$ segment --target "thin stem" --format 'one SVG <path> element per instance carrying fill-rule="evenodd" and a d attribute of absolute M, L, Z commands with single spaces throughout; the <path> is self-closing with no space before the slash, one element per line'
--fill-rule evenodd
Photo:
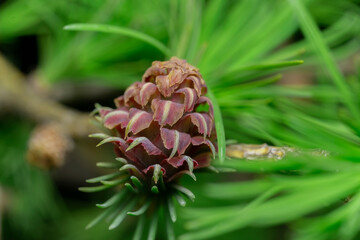
<path fill-rule="evenodd" d="M 156 48 L 169 57 L 171 56 L 171 50 L 162 43 L 156 39 L 148 35 L 138 31 L 132 29 L 116 26 L 107 25 L 103 24 L 85 24 L 79 23 L 77 24 L 71 24 L 64 27 L 65 30 L 80 31 L 91 31 L 107 33 L 112 33 L 119 34 L 131 37 L 145 42 L 148 43 Z"/>
<path fill-rule="evenodd" d="M 2 105 L 0 109 L 16 112 L 23 114 L 27 117 L 34 120 L 39 123 L 49 121 L 54 121 L 61 124 L 64 130 L 65 128 L 70 136 L 80 137 L 84 137 L 97 130 L 93 125 L 89 123 L 89 118 L 88 114 L 84 114 L 67 107 L 57 102 L 38 95 L 33 89 L 29 88 L 25 81 L 26 77 L 19 70 L 6 60 L 4 56 L 0 53 L 0 105 Z"/>

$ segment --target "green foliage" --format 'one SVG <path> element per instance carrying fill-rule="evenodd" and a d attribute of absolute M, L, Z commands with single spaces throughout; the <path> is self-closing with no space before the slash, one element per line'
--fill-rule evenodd
<path fill-rule="evenodd" d="M 171 57 L 170 50 L 164 45 L 156 39 L 149 36 L 140 32 L 135 31 L 131 29 L 111 26 L 107 25 L 91 24 L 72 24 L 64 27 L 64 30 L 86 31 L 92 31 L 108 33 L 118 34 L 135 38 L 143 41 L 148 43 L 153 46 L 159 50 L 165 55 L 168 57 Z"/>
<path fill-rule="evenodd" d="M 167 1 L 163 0 L 143 1 L 50 1 L 45 5 L 39 0 L 9 1 L 0 8 L 0 41 L 8 41 L 24 35 L 36 35 L 41 55 L 38 73 L 45 83 L 54 85 L 67 81 L 76 84 L 89 82 L 123 89 L 133 81 L 140 79 L 143 72 L 153 61 L 176 55 L 199 67 L 210 89 L 209 96 L 214 100 L 219 149 L 218 158 L 214 163 L 215 167 L 235 169 L 237 173 L 206 174 L 199 177 L 196 183 L 184 181 L 186 186 L 196 194 L 196 201 L 188 208 L 177 208 L 186 204 L 183 195 L 193 199 L 195 195 L 186 188 L 175 186 L 176 192 L 156 214 L 145 215 L 150 204 L 138 198 L 125 202 L 141 187 L 135 179 L 126 179 L 126 194 L 116 194 L 98 206 L 104 211 L 87 226 L 91 228 L 109 216 L 111 229 L 120 225 L 116 233 L 105 232 L 103 224 L 85 232 L 82 228 L 94 214 L 88 209 L 77 212 L 76 219 L 66 224 L 67 239 L 92 239 L 133 235 L 135 239 L 154 239 L 156 235 L 168 239 L 181 235 L 179 239 L 237 239 L 240 233 L 249 239 L 264 239 L 268 227 L 284 224 L 291 230 L 288 239 L 357 239 L 359 232 L 360 182 L 358 178 L 360 153 L 360 127 L 359 123 L 360 89 L 359 63 L 351 63 L 354 70 L 349 74 L 343 74 L 337 63 L 359 52 L 360 13 L 357 1 L 246 0 L 240 1 L 213 0 L 209 1 Z M 26 165 L 22 156 L 30 126 L 16 121 L 17 127 L 2 128 L 0 148 L 5 157 L 1 157 L 0 174 L 1 184 L 13 190 L 17 200 L 32 203 L 31 208 L 20 208 L 9 215 L 9 222 L 16 221 L 18 227 L 11 226 L 29 235 L 29 218 L 35 229 L 41 229 L 44 216 L 55 216 L 58 208 L 54 201 L 49 178 Z M 226 139 L 249 143 L 266 143 L 278 146 L 288 146 L 300 149 L 279 161 L 247 161 L 239 159 L 225 159 Z M 100 187 L 88 187 L 81 190 L 91 192 L 110 188 L 123 184 L 117 172 L 87 180 L 91 183 L 99 183 Z M 291 78 L 288 72 L 293 69 L 314 75 L 309 83 L 286 84 Z M 136 228 L 127 229 L 134 219 L 130 216 L 124 221 L 126 215 L 140 215 Z M 119 167 L 121 162 L 112 163 L 98 163 L 102 167 Z M 31 190 L 17 191 L 24 183 L 31 184 Z M 159 194 L 159 188 L 154 186 L 151 194 Z M 171 224 L 176 217 L 178 221 L 174 231 Z M 277 232 L 268 231 L 276 240 Z M 37 230 L 30 229 L 35 238 Z M 62 31 L 65 25 L 67 29 L 76 32 Z M 249 180 L 240 180 L 249 175 Z"/>
<path fill-rule="evenodd" d="M 0 187 L 8 194 L 7 199 L 9 207 L 6 211 L 7 214 L 4 219 L 4 238 L 15 236 L 18 238 L 37 239 L 43 236 L 43 230 L 46 226 L 46 221 L 52 221 L 59 216 L 59 211 L 62 207 L 56 199 L 56 195 L 49 176 L 45 173 L 30 166 L 25 159 L 26 146 L 29 135 L 31 129 L 31 125 L 16 118 L 8 117 L 8 119 L 1 121 L 0 126 Z"/>
<path fill-rule="evenodd" d="M 46 1 L 45 5 L 42 0 L 33 0 L 27 1 L 20 0 L 8 2 L 0 10 L 0 28 L 2 32 L 0 40 L 8 41 L 15 37 L 32 34 L 36 34 L 39 43 L 40 53 L 40 65 L 37 73 L 42 80 L 44 84 L 53 84 L 70 80 L 74 82 L 89 82 L 116 87 L 125 87 L 133 81 L 150 65 L 151 61 L 162 58 L 158 53 L 141 42 L 108 34 L 74 33 L 70 34 L 62 29 L 65 25 L 76 22 L 81 22 L 101 24 L 121 24 L 121 26 L 137 29 L 141 25 L 143 31 L 158 38 L 166 38 L 164 26 L 160 23 L 156 12 L 147 10 L 153 7 L 152 2 L 111 0 L 105 1 L 89 1 L 83 0 L 69 1 Z M 135 56 L 142 56 L 141 58 Z"/>
<path fill-rule="evenodd" d="M 334 59 L 330 53 L 328 48 L 325 43 L 324 39 L 322 37 L 320 31 L 316 27 L 314 22 L 306 10 L 301 2 L 297 0 L 291 0 L 294 10 L 294 12 L 298 13 L 298 18 L 301 25 L 304 33 L 309 40 L 310 43 L 315 50 L 315 52 L 320 58 L 320 62 L 326 67 L 330 74 L 333 81 L 338 88 L 342 95 L 342 99 L 352 113 L 354 118 L 359 121 L 360 116 L 359 110 L 356 104 L 353 94 L 350 89 L 346 84 L 345 78 L 342 75 L 338 67 L 337 67 Z"/>
<path fill-rule="evenodd" d="M 280 146 L 285 145 L 308 149 L 325 149 L 332 153 L 328 156 L 305 154 L 289 156 L 284 160 L 274 161 L 249 162 L 230 159 L 221 166 L 229 167 L 241 172 L 268 173 L 266 178 L 249 182 L 233 183 L 219 183 L 204 187 L 206 195 L 219 201 L 228 201 L 229 206 L 213 206 L 205 208 L 186 209 L 184 214 L 190 219 L 186 227 L 193 232 L 182 235 L 180 239 L 207 239 L 248 226 L 265 226 L 288 222 L 295 232 L 295 239 L 353 239 L 359 230 L 356 226 L 358 214 L 350 214 L 349 209 L 355 209 L 357 205 L 356 198 L 359 186 L 357 159 L 359 158 L 359 127 L 356 120 L 359 106 L 359 93 L 356 87 L 352 87 L 341 74 L 322 37 L 305 8 L 300 1 L 291 1 L 309 43 L 309 49 L 313 49 L 320 59 L 319 63 L 326 68 L 330 75 L 327 79 L 333 79 L 335 87 L 327 80 L 305 88 L 280 86 L 263 86 L 255 85 L 254 88 L 239 85 L 238 89 L 231 87 L 225 88 L 229 92 L 220 91 L 220 99 L 228 98 L 229 106 L 224 110 L 225 126 L 232 124 L 230 137 L 244 142 L 243 134 Z M 271 104 L 237 107 L 234 103 L 236 92 L 241 97 L 247 98 L 272 97 Z M 344 205 L 340 200 L 355 194 L 354 200 Z M 311 212 L 312 218 L 307 217 Z M 301 98 L 310 100 L 305 102 Z M 249 204 L 249 199 L 253 199 Z"/>

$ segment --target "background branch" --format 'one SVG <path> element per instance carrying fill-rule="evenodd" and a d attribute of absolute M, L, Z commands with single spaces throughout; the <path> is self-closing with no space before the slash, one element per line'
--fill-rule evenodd
<path fill-rule="evenodd" d="M 66 107 L 59 103 L 51 99 L 39 95 L 31 88 L 29 86 L 25 80 L 26 76 L 24 75 L 16 68 L 0 53 L 0 112 L 5 110 L 8 111 L 14 111 L 24 115 L 29 118 L 39 123 L 53 121 L 60 123 L 64 129 L 66 129 L 71 136 L 78 137 L 87 136 L 89 133 L 94 132 L 95 127 L 90 124 L 88 114 L 82 113 L 73 109 Z"/>

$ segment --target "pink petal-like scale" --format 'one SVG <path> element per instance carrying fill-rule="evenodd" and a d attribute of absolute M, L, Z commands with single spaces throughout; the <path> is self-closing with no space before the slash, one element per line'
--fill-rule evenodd
<path fill-rule="evenodd" d="M 175 103 L 171 101 L 167 100 L 165 100 L 153 99 L 151 107 L 154 113 L 153 119 L 158 122 L 162 126 L 168 125 L 172 126 L 173 125 L 182 117 L 184 110 L 184 106 L 181 104 Z"/>

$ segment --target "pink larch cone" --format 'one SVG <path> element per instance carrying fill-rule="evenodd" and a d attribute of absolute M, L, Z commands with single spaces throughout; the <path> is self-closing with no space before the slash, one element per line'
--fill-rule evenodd
<path fill-rule="evenodd" d="M 206 97 L 207 87 L 198 69 L 184 61 L 174 57 L 167 61 L 155 61 L 152 65 L 144 74 L 141 82 L 136 82 L 126 89 L 124 95 L 115 99 L 116 109 L 100 108 L 99 113 L 104 127 L 113 131 L 115 135 L 102 141 L 114 143 L 117 156 L 123 159 L 129 166 L 130 174 L 139 175 L 141 180 L 147 184 L 151 184 L 151 179 L 157 182 L 157 176 L 161 171 L 165 183 L 174 181 L 184 174 L 188 174 L 194 178 L 193 169 L 201 168 L 209 166 L 212 157 L 216 151 L 216 134 L 214 124 L 213 107 L 210 99 Z M 199 111 L 199 105 L 203 105 L 200 109 L 207 109 L 207 111 Z"/>

